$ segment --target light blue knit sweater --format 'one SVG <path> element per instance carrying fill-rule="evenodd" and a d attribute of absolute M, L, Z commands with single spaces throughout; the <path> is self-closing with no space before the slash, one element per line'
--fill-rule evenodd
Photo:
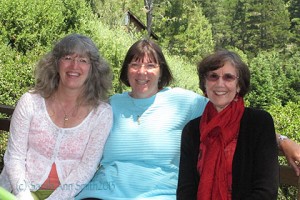
<path fill-rule="evenodd" d="M 193 92 L 178 88 L 165 88 L 152 97 L 143 99 L 134 99 L 126 92 L 122 94 L 117 94 L 111 97 L 110 102 L 112 106 L 114 115 L 114 125 L 106 143 L 100 168 L 93 179 L 78 196 L 78 198 L 94 197 L 106 200 L 123 200 L 144 199 L 175 200 L 178 177 L 178 173 L 180 152 L 180 140 L 183 127 L 191 120 L 201 115 L 207 102 L 207 99 Z"/>

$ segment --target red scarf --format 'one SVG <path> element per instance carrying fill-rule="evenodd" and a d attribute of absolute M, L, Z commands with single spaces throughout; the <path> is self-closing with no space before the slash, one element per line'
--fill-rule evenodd
<path fill-rule="evenodd" d="M 200 181 L 198 187 L 197 199 L 200 200 L 228 200 L 232 194 L 229 190 L 232 176 L 228 176 L 228 169 L 232 170 L 232 165 L 233 155 L 230 159 L 229 165 L 226 164 L 225 149 L 227 145 L 237 138 L 241 120 L 244 110 L 244 102 L 242 97 L 238 97 L 232 101 L 225 109 L 218 113 L 217 111 L 211 102 L 208 103 L 201 118 L 200 125 L 200 142 L 199 159 L 197 164 L 197 168 L 200 175 Z"/>

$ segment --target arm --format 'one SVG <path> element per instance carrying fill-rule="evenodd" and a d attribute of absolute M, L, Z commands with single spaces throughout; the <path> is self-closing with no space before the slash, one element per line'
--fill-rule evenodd
<path fill-rule="evenodd" d="M 244 195 L 241 199 L 246 200 L 251 200 L 276 199 L 279 182 L 279 176 L 278 153 L 276 139 L 275 134 L 275 130 L 273 120 L 270 114 L 264 111 L 256 111 L 257 113 L 252 118 L 247 129 L 249 129 L 254 132 L 247 132 L 254 135 L 255 139 L 253 144 L 251 143 L 253 154 L 253 160 L 249 160 L 248 164 L 251 166 L 244 166 L 249 169 L 249 174 L 245 174 L 250 182 L 248 183 L 250 188 L 249 193 Z"/>
<path fill-rule="evenodd" d="M 197 134 L 196 132 L 191 130 L 191 122 L 187 124 L 183 130 L 181 140 L 181 153 L 180 157 L 179 176 L 177 191 L 177 200 L 188 200 L 186 199 L 192 200 L 197 198 L 198 182 L 197 161 L 199 145 L 199 132 L 199 130 Z M 197 135 L 198 137 L 194 137 L 192 136 Z M 199 122 L 199 117 L 198 120 Z"/>
<path fill-rule="evenodd" d="M 86 149 L 83 156 L 81 161 L 77 167 L 73 169 L 73 170 L 69 175 L 64 182 L 60 183 L 62 187 L 57 188 L 46 200 L 57 200 L 62 199 L 66 200 L 69 199 L 73 199 L 92 178 L 97 169 L 97 167 L 102 156 L 103 150 L 104 145 L 111 129 L 113 119 L 111 107 L 106 107 L 102 112 L 97 118 L 94 123 L 94 126 L 89 129 L 91 132 L 88 144 L 87 143 Z M 63 186 L 72 186 L 67 188 Z"/>
<path fill-rule="evenodd" d="M 298 177 L 300 174 L 300 167 L 299 163 L 300 159 L 300 145 L 296 143 L 296 142 L 292 140 L 287 138 L 285 139 L 279 139 L 280 135 L 280 134 L 276 134 L 277 141 L 279 150 L 281 150 L 284 154 L 287 160 L 294 170 Z"/>
<path fill-rule="evenodd" d="M 28 138 L 31 118 L 33 114 L 33 108 L 32 101 L 29 95 L 25 93 L 21 98 L 18 103 L 14 112 L 11 120 L 10 133 L 8 144 L 4 159 L 5 166 L 13 192 L 17 197 L 19 199 L 33 200 L 30 193 L 30 184 L 26 177 L 26 172 L 25 165 L 26 155 L 28 147 Z"/>

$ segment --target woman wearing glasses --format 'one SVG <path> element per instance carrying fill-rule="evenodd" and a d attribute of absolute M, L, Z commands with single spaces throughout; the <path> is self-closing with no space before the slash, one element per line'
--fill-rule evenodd
<path fill-rule="evenodd" d="M 36 83 L 32 91 L 24 94 L 18 102 L 11 121 L 10 136 L 4 159 L 5 166 L 0 178 L 0 185 L 10 191 L 22 200 L 38 199 L 59 200 L 72 199 L 93 176 L 97 168 L 108 135 L 112 126 L 112 110 L 110 105 L 105 102 L 111 85 L 111 77 L 110 70 L 106 62 L 100 57 L 99 52 L 94 43 L 87 37 L 76 34 L 72 34 L 65 37 L 54 46 L 53 50 L 40 60 L 36 69 Z"/>
<path fill-rule="evenodd" d="M 205 94 L 209 98 L 209 102 L 206 107 L 202 116 L 190 121 L 183 130 L 181 148 L 181 154 L 177 195 L 178 200 L 194 199 L 209 200 L 215 199 L 230 200 L 244 199 L 259 200 L 267 199 L 265 200 L 277 199 L 278 179 L 278 167 L 277 146 L 273 121 L 271 115 L 265 111 L 245 107 L 243 98 L 249 90 L 250 82 L 250 73 L 246 64 L 242 62 L 238 55 L 226 50 L 218 51 L 202 60 L 198 66 L 198 73 L 200 81 L 200 88 Z"/>
<path fill-rule="evenodd" d="M 78 199 L 90 198 L 109 199 L 154 199 L 175 200 L 178 173 L 180 138 L 182 129 L 187 122 L 201 114 L 207 102 L 206 98 L 189 91 L 178 88 L 171 88 L 167 87 L 173 78 L 171 72 L 160 47 L 151 41 L 147 40 L 140 40 L 131 46 L 126 55 L 120 73 L 120 79 L 125 85 L 130 87 L 130 91 L 115 95 L 110 98 L 110 102 L 113 109 L 114 117 L 114 122 L 112 130 L 106 143 L 100 168 L 93 179 L 79 195 Z"/>

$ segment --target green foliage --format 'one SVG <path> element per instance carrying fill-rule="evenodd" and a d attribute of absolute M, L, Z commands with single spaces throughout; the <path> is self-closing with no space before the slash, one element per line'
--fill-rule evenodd
<path fill-rule="evenodd" d="M 0 130 L 0 142 L 1 140 L 0 145 L 0 173 L 2 170 L 3 166 L 3 162 L 1 162 L 4 155 L 7 144 L 8 138 L 9 133 L 5 132 L 4 132 Z"/>
<path fill-rule="evenodd" d="M 0 99 L 0 103 L 7 105 L 15 105 L 17 101 L 23 93 L 33 86 L 33 75 L 32 68 L 34 64 L 37 59 L 34 51 L 26 56 L 21 53 L 15 51 L 9 47 L 5 46 L 0 46 L 0 54 L 2 55 L 0 61 L 0 92 L 1 94 Z"/>
<path fill-rule="evenodd" d="M 154 12 L 155 16 L 153 22 L 154 20 L 154 31 L 158 32 L 162 46 L 166 47 L 172 55 L 178 55 L 192 61 L 196 61 L 204 55 L 211 51 L 213 49 L 214 45 L 212 38 L 211 26 L 208 21 L 202 13 L 202 9 L 190 0 L 176 0 L 174 1 L 167 1 L 161 2 L 154 4 L 155 8 Z"/>
<path fill-rule="evenodd" d="M 299 65 L 300 61 L 300 51 L 297 51 L 297 52 L 289 54 L 286 55 L 284 61 L 284 66 L 283 68 L 286 75 L 289 87 L 285 92 L 287 93 L 290 99 L 288 100 L 295 102 L 299 102 L 300 100 L 300 69 Z"/>
<path fill-rule="evenodd" d="M 264 108 L 270 105 L 277 105 L 275 104 L 284 105 L 294 97 L 290 96 L 288 91 L 291 90 L 289 81 L 286 73 L 284 70 L 284 66 L 283 59 L 280 57 L 278 52 L 271 51 L 273 52 L 263 52 L 259 53 L 257 57 L 253 58 L 250 62 L 251 80 L 251 91 L 247 98 L 250 102 L 250 106 L 260 108 Z"/>
<path fill-rule="evenodd" d="M 203 9 L 203 11 L 206 17 L 212 25 L 212 28 L 213 38 L 216 44 L 216 47 L 223 47 L 231 44 L 232 38 L 232 37 L 237 33 L 233 32 L 232 25 L 234 15 L 236 11 L 236 6 L 237 0 L 217 0 L 213 1 L 209 0 L 201 0 L 200 3 Z"/>
<path fill-rule="evenodd" d="M 61 1 L 55 0 L 40 1 L 30 0 L 11 0 L 9 1 L 1 0 L 0 13 L 0 30 L 1 34 L 0 39 L 2 44 L 7 44 L 16 49 L 20 52 L 25 53 L 34 49 L 38 46 L 43 45 L 41 46 L 47 45 L 61 35 L 58 33 L 62 33 L 62 25 L 64 22 L 64 13 L 62 9 L 64 7 Z"/>
<path fill-rule="evenodd" d="M 167 54 L 166 58 L 170 67 L 175 80 L 171 85 L 171 87 L 179 87 L 191 90 L 196 92 L 200 94 L 202 94 L 202 92 L 199 88 L 199 81 L 197 73 L 195 64 L 188 63 L 181 58 L 182 57 L 175 56 L 171 56 Z"/>
<path fill-rule="evenodd" d="M 284 48 L 288 40 L 290 35 L 289 28 L 290 21 L 289 20 L 289 14 L 282 0 L 272 0 L 258 1 L 254 0 L 248 1 L 238 0 L 236 6 L 236 12 L 234 15 L 232 26 L 233 34 L 233 39 L 231 45 L 236 46 L 242 50 L 251 52 L 255 54 L 258 49 L 265 50 L 275 48 Z"/>
<path fill-rule="evenodd" d="M 123 60 L 128 49 L 138 38 L 133 35 L 126 34 L 126 32 L 121 28 L 114 28 L 113 30 L 98 21 L 93 21 L 88 25 L 91 27 L 93 34 L 91 37 L 98 47 L 100 51 L 100 53 L 107 61 L 111 66 L 112 71 L 114 76 L 113 83 L 113 89 L 112 93 L 119 93 L 123 91 L 126 87 L 120 83 L 118 79 L 119 77 L 119 73 Z"/>
<path fill-rule="evenodd" d="M 198 59 L 202 57 L 211 52 L 214 46 L 214 41 L 213 43 L 212 37 L 211 26 L 206 18 L 203 16 L 201 8 L 194 6 L 191 7 L 185 6 L 184 9 L 187 14 L 186 18 L 187 24 L 186 30 L 181 32 L 185 34 L 178 34 L 173 38 L 175 39 L 174 43 L 173 48 L 177 50 L 177 55 L 185 56 L 189 59 L 193 61 L 198 61 Z"/>
<path fill-rule="evenodd" d="M 299 49 L 300 41 L 300 0 L 290 0 L 289 3 L 288 9 L 290 13 L 291 27 L 291 31 L 293 35 L 292 34 L 291 42 L 292 42 L 299 46 L 298 47 Z"/>
<path fill-rule="evenodd" d="M 268 107 L 268 110 L 273 117 L 275 125 L 276 132 L 287 136 L 292 139 L 296 141 L 300 141 L 299 129 L 300 119 L 300 114 L 299 116 L 300 110 L 300 102 L 288 102 L 285 106 L 277 105 L 272 105 Z"/>

